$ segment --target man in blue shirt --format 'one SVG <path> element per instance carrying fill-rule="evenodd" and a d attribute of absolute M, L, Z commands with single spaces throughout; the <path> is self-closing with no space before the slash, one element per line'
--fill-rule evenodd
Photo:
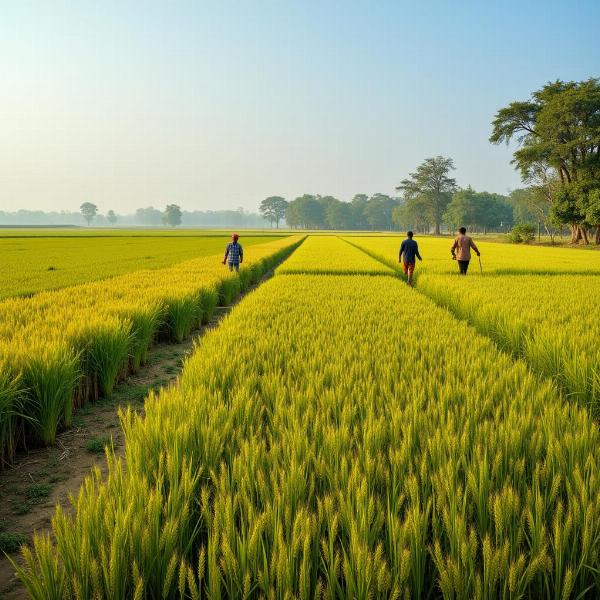
<path fill-rule="evenodd" d="M 404 273 L 407 277 L 407 285 L 412 286 L 413 275 L 415 266 L 415 257 L 421 261 L 422 259 L 419 253 L 417 242 L 413 240 L 413 231 L 407 231 L 407 239 L 404 240 L 401 245 L 399 255 L 399 262 L 402 262 Z"/>
<path fill-rule="evenodd" d="M 239 272 L 239 267 L 243 260 L 243 250 L 242 246 L 238 242 L 239 237 L 237 233 L 231 235 L 233 241 L 227 245 L 225 254 L 222 263 L 225 264 L 228 262 L 230 272 L 235 268 L 236 272 Z"/>

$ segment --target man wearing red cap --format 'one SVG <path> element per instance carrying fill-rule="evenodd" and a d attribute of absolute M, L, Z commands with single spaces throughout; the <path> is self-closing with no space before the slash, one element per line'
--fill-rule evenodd
<path fill-rule="evenodd" d="M 231 235 L 232 241 L 227 246 L 223 261 L 223 265 L 228 262 L 230 272 L 235 268 L 236 272 L 239 272 L 239 267 L 243 260 L 243 247 L 238 243 L 239 235 L 235 233 Z"/>

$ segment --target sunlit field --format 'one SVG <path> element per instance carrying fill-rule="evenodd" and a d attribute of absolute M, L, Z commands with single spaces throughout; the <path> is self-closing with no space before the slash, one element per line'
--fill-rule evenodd
<path fill-rule="evenodd" d="M 250 247 L 248 265 L 238 276 L 214 267 L 217 257 L 199 258 L 153 272 L 152 279 L 135 273 L 70 289 L 41 294 L 0 304 L 7 327 L 0 332 L 4 345 L 5 395 L 20 393 L 24 407 L 36 407 L 32 429 L 40 435 L 66 425 L 82 382 L 97 382 L 103 394 L 132 355 L 140 365 L 154 329 L 162 322 L 174 338 L 182 338 L 220 302 L 229 302 L 268 267 L 283 259 L 274 277 L 247 295 L 218 327 L 206 335 L 186 363 L 178 385 L 147 397 L 144 416 L 124 413 L 125 459 L 108 456 L 109 476 L 91 475 L 79 492 L 74 514 L 57 511 L 52 536 L 38 534 L 33 550 L 24 549 L 20 576 L 33 598 L 95 597 L 232 598 L 415 598 L 592 597 L 600 590 L 600 502 L 598 406 L 598 266 L 592 253 L 481 242 L 483 274 L 475 257 L 468 277 L 458 277 L 447 239 L 417 238 L 422 256 L 414 289 L 405 285 L 396 260 L 401 236 L 313 236 L 285 238 Z M 41 320 L 34 330 L 55 353 L 37 350 L 26 313 Z M 103 358 L 77 363 L 73 340 L 84 340 L 89 355 Z M 75 320 L 95 326 L 71 330 L 71 337 L 56 333 Z M 172 282 L 164 299 L 156 292 L 156 282 Z M 9 360 L 16 348 L 27 348 L 18 362 Z M 54 411 L 43 402 L 61 396 Z M 61 317 L 49 318 L 54 306 L 61 305 Z M 59 394 L 57 380 L 71 385 Z M 32 405 L 31 389 L 40 394 Z"/>
<path fill-rule="evenodd" d="M 145 232 L 122 230 L 108 234 L 99 230 L 83 234 L 78 230 L 64 230 L 61 235 L 50 230 L 28 230 L 24 232 L 17 230 L 0 230 L 0 299 L 17 295 L 26 295 L 48 289 L 54 289 L 89 282 L 143 269 L 160 269 L 194 257 L 213 255 L 223 251 L 231 234 L 195 232 Z M 242 241 L 245 246 L 276 240 L 278 236 L 244 235 Z"/>

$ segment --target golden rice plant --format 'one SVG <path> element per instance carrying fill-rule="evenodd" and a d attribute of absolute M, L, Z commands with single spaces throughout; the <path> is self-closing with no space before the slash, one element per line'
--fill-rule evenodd
<path fill-rule="evenodd" d="M 29 298 L 12 298 L 0 303 L 0 359 L 1 377 L 16 383 L 5 387 L 6 405 L 14 407 L 20 402 L 21 393 L 11 391 L 20 380 L 25 391 L 24 421 L 16 425 L 17 429 L 26 425 L 26 434 L 39 443 L 53 443 L 58 427 L 70 425 L 74 407 L 110 394 L 117 380 L 142 363 L 151 344 L 158 335 L 164 334 L 169 340 L 180 341 L 202 322 L 208 322 L 221 294 L 229 304 L 241 290 L 240 276 L 223 267 L 218 256 L 192 259 L 162 270 L 140 270 L 110 279 L 37 294 Z M 290 253 L 303 240 L 299 235 L 252 246 L 242 271 L 247 286 Z M 1 444 L 0 454 L 12 455 L 15 450 Z M 17 418 L 11 408 L 12 417 L 2 420 L 12 424 Z"/>
<path fill-rule="evenodd" d="M 369 257 L 365 253 L 345 242 L 340 238 L 333 236 L 309 236 L 299 249 L 276 270 L 278 274 L 364 274 L 379 275 L 392 274 L 391 270 L 383 266 L 380 262 Z"/>
<path fill-rule="evenodd" d="M 104 481 L 96 471 L 85 483 L 75 501 L 75 514 L 58 511 L 53 523 L 54 543 L 39 538 L 18 573 L 33 598 L 94 597 L 231 598 L 505 598 L 528 597 L 594 598 L 600 591 L 600 432 L 588 413 L 575 403 L 565 403 L 551 382 L 533 374 L 524 363 L 498 351 L 494 343 L 394 278 L 373 276 L 295 275 L 272 278 L 246 297 L 215 330 L 208 333 L 185 365 L 179 385 L 147 398 L 145 416 L 124 412 L 122 418 L 126 441 L 124 462 L 108 456 L 109 472 Z"/>

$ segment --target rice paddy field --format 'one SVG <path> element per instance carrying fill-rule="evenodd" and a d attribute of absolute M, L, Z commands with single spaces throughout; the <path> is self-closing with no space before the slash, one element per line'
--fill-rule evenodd
<path fill-rule="evenodd" d="M 275 267 L 275 275 L 246 295 L 214 329 L 204 335 L 184 365 L 177 384 L 147 396 L 144 415 L 123 410 L 121 420 L 126 442 L 123 459 L 107 448 L 108 475 L 93 471 L 73 499 L 73 511 L 57 509 L 51 531 L 39 532 L 13 565 L 30 596 L 35 599 L 90 598 L 263 598 L 267 599 L 402 598 L 597 598 L 600 594 L 600 366 L 599 253 L 481 242 L 483 273 L 474 259 L 468 277 L 458 277 L 447 239 L 417 238 L 424 261 L 417 264 L 416 287 L 407 287 L 398 268 L 399 236 L 288 236 L 250 244 L 239 276 L 220 265 L 218 255 L 196 255 L 153 270 L 137 268 L 110 278 L 0 301 L 0 439 L 4 463 L 12 461 L 23 440 L 49 444 L 82 404 L 110 393 L 118 379 L 139 368 L 156 335 L 179 340 Z"/>
<path fill-rule="evenodd" d="M 229 238 L 229 234 L 189 232 L 179 235 L 166 232 L 116 230 L 111 232 L 97 231 L 85 234 L 77 230 L 6 230 L 0 230 L 0 300 L 7 297 L 28 295 L 45 290 L 60 288 L 107 278 L 143 269 L 161 269 L 194 257 L 214 255 L 222 251 Z M 244 236 L 244 245 L 248 246 L 282 238 L 265 234 Z"/>

